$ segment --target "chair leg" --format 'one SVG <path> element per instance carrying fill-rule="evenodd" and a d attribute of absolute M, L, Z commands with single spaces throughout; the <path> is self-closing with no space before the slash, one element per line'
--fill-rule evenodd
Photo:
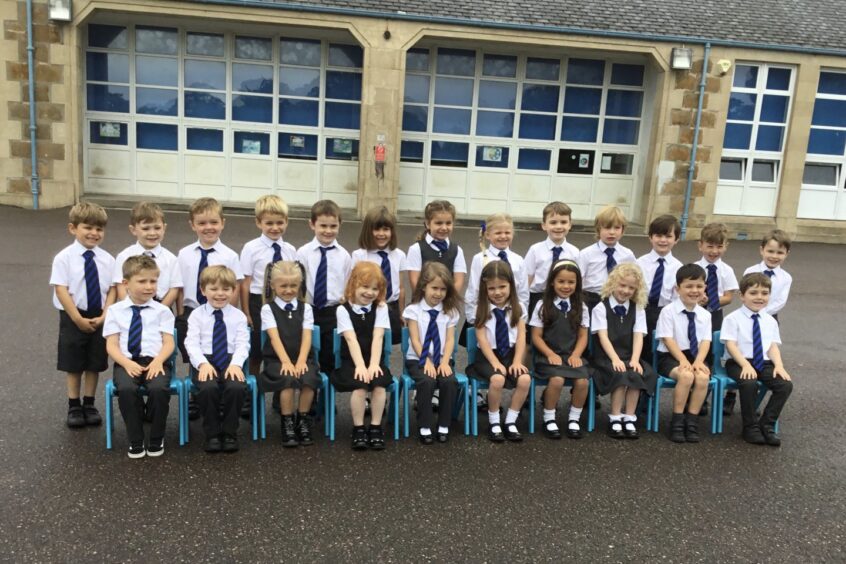
<path fill-rule="evenodd" d="M 335 441 L 335 391 L 334 387 L 330 381 L 329 386 L 328 403 L 329 419 L 330 423 L 329 428 L 329 435 L 330 441 Z"/>
<path fill-rule="evenodd" d="M 535 408 L 536 398 L 535 396 L 536 392 L 535 379 L 530 374 L 530 387 L 528 396 L 529 402 L 529 416 L 528 429 L 530 434 L 534 434 L 535 430 Z"/>
<path fill-rule="evenodd" d="M 472 383 L 471 405 L 472 421 L 472 433 L 473 437 L 478 436 L 478 411 L 475 404 L 475 400 L 477 396 L 478 392 L 478 382 L 474 379 Z"/>
<path fill-rule="evenodd" d="M 177 388 L 178 412 L 177 411 L 178 418 L 179 440 L 179 446 L 185 446 L 185 430 L 183 413 L 184 395 L 184 384 L 180 381 Z"/>
<path fill-rule="evenodd" d="M 588 410 L 588 431 L 593 432 L 595 428 L 596 392 L 595 385 L 593 379 L 589 377 Z"/>
<path fill-rule="evenodd" d="M 260 435 L 262 440 L 266 440 L 266 399 L 264 393 L 259 393 L 258 413 L 259 419 L 259 425 Z"/>
<path fill-rule="evenodd" d="M 392 394 L 392 405 L 391 407 L 393 415 L 394 433 L 394 440 L 397 441 L 400 437 L 400 425 L 401 423 L 399 417 L 399 382 L 395 380 L 394 387 Z"/>
<path fill-rule="evenodd" d="M 466 436 L 470 436 L 470 421 L 469 417 L 470 407 L 470 403 L 469 382 L 464 384 L 463 388 L 464 392 L 464 432 Z"/>
<path fill-rule="evenodd" d="M 409 422 L 409 384 L 407 379 L 403 378 L 402 394 L 403 410 L 403 434 L 405 438 L 408 438 L 410 433 Z"/>
<path fill-rule="evenodd" d="M 112 449 L 113 415 L 112 409 L 113 391 L 112 382 L 107 382 L 105 389 L 105 417 L 106 447 L 108 450 Z"/>

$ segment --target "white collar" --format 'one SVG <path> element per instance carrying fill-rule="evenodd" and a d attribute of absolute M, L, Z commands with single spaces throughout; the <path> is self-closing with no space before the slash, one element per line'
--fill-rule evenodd
<path fill-rule="evenodd" d="M 610 294 L 609 298 L 609 302 L 612 307 L 612 308 L 618 306 L 622 306 L 628 311 L 630 303 L 630 300 L 626 300 L 625 302 L 618 302 L 614 296 Z"/>
<path fill-rule="evenodd" d="M 753 315 L 757 313 L 761 317 L 763 317 L 765 313 L 765 308 L 763 308 L 757 312 L 754 312 L 746 306 L 742 305 L 739 309 L 746 317 L 751 319 Z"/>
<path fill-rule="evenodd" d="M 550 237 L 547 237 L 547 238 L 544 242 L 548 250 L 552 250 L 553 248 L 558 247 L 563 249 L 567 242 L 565 237 L 560 244 L 558 244 L 554 243 Z"/>
<path fill-rule="evenodd" d="M 132 306 L 149 307 L 156 301 L 151 299 L 146 302 L 139 304 L 134 303 L 128 295 L 120 302 L 124 307 L 128 308 Z"/>
<path fill-rule="evenodd" d="M 554 301 L 554 306 L 559 307 L 561 302 L 567 303 L 568 307 L 568 310 L 571 305 L 570 299 L 568 298 L 563 298 L 563 299 L 557 296 L 556 297 Z"/>
<path fill-rule="evenodd" d="M 350 305 L 354 313 L 360 314 L 367 313 L 376 308 L 375 302 L 367 306 L 350 303 Z M 366 311 L 363 310 L 366 308 Z"/>
<path fill-rule="evenodd" d="M 316 247 L 317 249 L 322 248 L 326 248 L 331 247 L 333 246 L 337 248 L 338 244 L 337 243 L 337 239 L 333 240 L 330 244 L 324 245 L 318 240 L 316 236 L 315 236 L 312 241 Z"/>
<path fill-rule="evenodd" d="M 687 308 L 680 298 L 676 298 L 671 304 L 675 312 L 678 313 L 685 311 L 692 312 L 696 311 L 697 304 L 694 305 L 693 309 L 687 309 Z"/>
<path fill-rule="evenodd" d="M 432 234 L 427 233 L 425 237 L 426 242 L 431 246 L 435 240 L 433 236 L 430 235 Z M 448 247 L 450 242 L 449 238 L 442 240 L 447 243 Z"/>
<path fill-rule="evenodd" d="M 426 312 L 434 310 L 439 312 L 443 312 L 443 302 L 438 303 L 434 306 L 429 306 L 427 302 L 424 299 L 419 302 L 419 306 L 422 310 Z"/>
<path fill-rule="evenodd" d="M 762 274 L 765 270 L 770 270 L 774 272 L 774 273 L 778 273 L 781 269 L 781 267 L 779 264 L 777 267 L 771 268 L 767 265 L 765 261 L 761 261 L 760 265 Z"/>
<path fill-rule="evenodd" d="M 491 256 L 499 258 L 499 252 L 505 252 L 507 257 L 511 254 L 510 248 L 503 249 L 499 249 L 493 246 L 494 245 L 489 245 L 487 251 Z"/>
<path fill-rule="evenodd" d="M 281 248 L 283 242 L 282 238 L 275 240 L 268 237 L 263 233 L 259 238 L 261 242 L 269 248 L 271 248 L 274 243 L 278 244 Z"/>
<path fill-rule="evenodd" d="M 649 259 L 653 261 L 657 261 L 659 259 L 664 259 L 665 262 L 669 262 L 669 260 L 673 258 L 672 251 L 668 252 L 667 254 L 663 256 L 657 253 L 653 248 L 648 255 Z"/>
<path fill-rule="evenodd" d="M 286 305 L 291 304 L 296 311 L 298 305 L 298 301 L 295 297 L 291 302 L 287 302 L 278 296 L 274 298 L 274 302 L 281 308 L 284 309 Z"/>
<path fill-rule="evenodd" d="M 215 249 L 216 252 L 220 250 L 221 241 L 218 237 L 218 239 L 211 247 L 205 248 L 199 240 L 195 243 L 195 249 L 198 250 L 204 250 Z"/>
<path fill-rule="evenodd" d="M 98 247 L 94 246 L 96 247 L 90 249 L 86 247 L 75 238 L 73 244 L 75 252 L 81 255 L 85 252 L 89 250 L 97 252 L 96 251 Z"/>

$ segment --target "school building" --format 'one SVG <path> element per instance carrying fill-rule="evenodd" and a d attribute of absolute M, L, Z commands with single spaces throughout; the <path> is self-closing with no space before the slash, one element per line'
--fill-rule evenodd
<path fill-rule="evenodd" d="M 800 240 L 846 242 L 846 31 L 838 1 L 596 0 L 589 2 L 529 0 L 390 0 L 374 3 L 357 0 L 49 0 L 0 0 L 3 27 L 0 126 L 8 137 L 0 142 L 0 204 L 47 208 L 68 205 L 82 197 L 104 202 L 143 199 L 180 203 L 211 195 L 231 206 L 249 207 L 261 194 L 278 193 L 294 207 L 308 207 L 317 199 L 330 198 L 355 214 L 383 202 L 403 216 L 418 216 L 429 199 L 449 198 L 464 219 L 506 210 L 519 220 L 536 221 L 548 200 L 570 203 L 576 221 L 590 221 L 600 206 L 616 204 L 641 225 L 660 213 L 687 214 L 690 237 L 709 221 L 725 221 L 737 237 L 756 237 L 777 224 Z"/>

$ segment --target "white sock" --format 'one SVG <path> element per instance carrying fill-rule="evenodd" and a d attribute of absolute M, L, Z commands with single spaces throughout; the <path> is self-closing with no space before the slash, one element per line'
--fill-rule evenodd
<path fill-rule="evenodd" d="M 624 414 L 622 417 L 623 421 L 627 422 L 631 422 L 633 423 L 637 421 L 637 417 L 636 415 L 632 415 Z"/>
<path fill-rule="evenodd" d="M 619 422 L 623 420 L 623 416 L 621 415 L 615 415 L 611 414 L 613 415 L 609 415 L 609 419 L 612 423 L 615 422 Z"/>
<path fill-rule="evenodd" d="M 544 409 L 543 412 L 543 418 L 544 422 L 550 421 L 554 421 L 556 413 L 556 409 L 552 409 L 550 410 Z"/>
<path fill-rule="evenodd" d="M 420 435 L 425 436 L 430 436 L 432 433 L 430 428 L 420 428 L 419 433 L 420 431 Z"/>
<path fill-rule="evenodd" d="M 499 411 L 489 411 L 488 413 L 489 419 L 489 423 L 492 425 L 499 425 L 500 423 L 500 415 Z"/>
<path fill-rule="evenodd" d="M 448 427 L 440 426 L 438 428 L 438 433 L 445 435 L 449 433 L 449 429 Z"/>
<path fill-rule="evenodd" d="M 583 410 L 582 408 L 578 408 L 571 406 L 569 412 L 568 419 L 571 421 L 579 421 Z"/>
<path fill-rule="evenodd" d="M 516 423 L 516 421 L 519 415 L 519 411 L 511 410 L 513 409 L 508 409 L 505 422 L 506 425 L 510 425 Z"/>

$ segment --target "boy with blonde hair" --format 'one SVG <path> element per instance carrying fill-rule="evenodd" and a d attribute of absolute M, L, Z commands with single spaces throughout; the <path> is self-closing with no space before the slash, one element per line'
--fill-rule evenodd
<path fill-rule="evenodd" d="M 597 242 L 581 250 L 577 261 L 582 274 L 584 300 L 591 312 L 600 301 L 600 292 L 609 274 L 618 264 L 629 263 L 635 263 L 636 259 L 632 251 L 619 243 L 623 236 L 627 225 L 627 221 L 621 209 L 615 206 L 607 206 L 600 210 L 595 217 L 594 226 Z"/>

